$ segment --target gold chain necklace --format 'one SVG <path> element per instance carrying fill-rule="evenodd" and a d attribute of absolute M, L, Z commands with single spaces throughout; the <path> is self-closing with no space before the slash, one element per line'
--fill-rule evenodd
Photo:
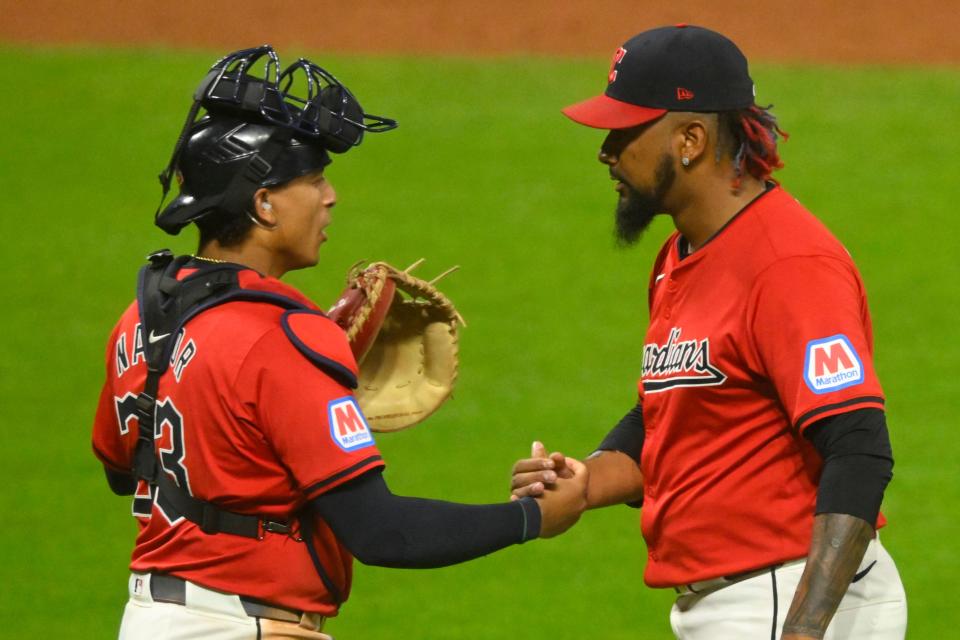
<path fill-rule="evenodd" d="M 190 255 L 193 259 L 205 262 L 217 264 L 224 264 L 229 261 L 217 259 L 204 257 L 196 255 Z"/>

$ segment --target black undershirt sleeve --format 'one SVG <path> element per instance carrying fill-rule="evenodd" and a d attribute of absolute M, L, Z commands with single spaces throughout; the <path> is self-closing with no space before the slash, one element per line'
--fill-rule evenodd
<path fill-rule="evenodd" d="M 637 403 L 604 438 L 596 448 L 594 454 L 604 451 L 619 451 L 629 456 L 639 465 L 645 437 L 645 428 L 643 420 L 642 404 Z M 625 503 L 632 508 L 640 508 L 643 500 Z"/>
<path fill-rule="evenodd" d="M 865 408 L 825 418 L 809 426 L 804 433 L 824 459 L 817 497 L 816 513 L 842 513 L 860 518 L 875 526 L 886 485 L 892 477 L 893 459 L 884 411 L 874 408 Z"/>
<path fill-rule="evenodd" d="M 137 480 L 130 474 L 116 471 L 105 466 L 104 469 L 109 487 L 116 495 L 125 496 L 134 494 L 137 486 Z"/>
<path fill-rule="evenodd" d="M 604 438 L 597 447 L 595 451 L 621 451 L 639 463 L 645 436 L 645 429 L 643 419 L 642 404 L 636 404 Z"/>
<path fill-rule="evenodd" d="M 470 505 L 393 495 L 386 484 L 380 470 L 376 468 L 314 499 L 310 504 L 314 513 L 328 523 L 336 536 L 359 561 L 368 565 L 402 568 L 430 568 L 451 565 L 482 556 L 510 545 L 522 543 L 539 535 L 541 518 L 539 506 L 533 498 L 492 505 Z"/>

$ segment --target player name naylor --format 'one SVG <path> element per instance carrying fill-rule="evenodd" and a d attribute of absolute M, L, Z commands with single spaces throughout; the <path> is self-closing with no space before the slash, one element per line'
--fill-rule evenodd
<path fill-rule="evenodd" d="M 681 328 L 673 327 L 665 344 L 645 344 L 644 349 L 642 373 L 643 386 L 645 393 L 654 393 L 676 387 L 707 386 L 721 385 L 728 377 L 710 363 L 709 338 L 685 340 L 680 340 Z"/>

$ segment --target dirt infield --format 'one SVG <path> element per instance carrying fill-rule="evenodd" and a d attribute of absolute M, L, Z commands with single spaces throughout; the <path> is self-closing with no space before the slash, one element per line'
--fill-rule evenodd
<path fill-rule="evenodd" d="M 754 0 L 589 0 L 554 2 L 543 0 L 345 0 L 257 2 L 250 0 L 37 0 L 0 0 L 0 42 L 181 46 L 226 49 L 268 42 L 286 48 L 293 46 L 318 51 L 418 54 L 490 55 L 528 53 L 544 55 L 605 55 L 633 33 L 653 26 L 683 22 L 711 27 L 731 36 L 754 60 L 960 65 L 960 0 L 769 0 L 765 2 Z"/>

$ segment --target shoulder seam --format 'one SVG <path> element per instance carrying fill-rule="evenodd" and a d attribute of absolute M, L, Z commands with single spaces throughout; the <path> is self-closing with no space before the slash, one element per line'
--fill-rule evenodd
<path fill-rule="evenodd" d="M 251 343 L 246 352 L 241 359 L 236 372 L 231 382 L 231 387 L 235 389 L 236 387 L 236 382 L 242 370 L 246 367 L 248 358 L 252 352 L 259 344 L 265 340 L 278 330 L 282 331 L 282 327 L 278 323 L 278 325 L 270 327 L 265 331 L 255 340 Z"/>
<path fill-rule="evenodd" d="M 755 333 L 753 329 L 753 319 L 748 316 L 755 293 L 764 275 L 770 270 L 791 260 L 818 258 L 823 258 L 838 263 L 843 266 L 848 266 L 846 262 L 839 257 L 821 253 L 812 253 L 808 254 L 798 254 L 787 256 L 777 258 L 756 273 L 750 286 L 747 296 L 747 304 L 745 304 L 743 309 L 744 319 L 744 325 L 749 329 L 748 334 L 750 337 L 750 349 L 757 352 L 753 340 Z"/>
<path fill-rule="evenodd" d="M 841 257 L 823 253 L 806 253 L 804 254 L 794 254 L 787 256 L 778 257 L 765 266 L 757 272 L 751 285 L 750 293 L 752 294 L 758 282 L 764 274 L 774 267 L 792 260 L 804 259 L 821 258 L 840 263 L 842 265 L 847 266 L 846 262 Z"/>

